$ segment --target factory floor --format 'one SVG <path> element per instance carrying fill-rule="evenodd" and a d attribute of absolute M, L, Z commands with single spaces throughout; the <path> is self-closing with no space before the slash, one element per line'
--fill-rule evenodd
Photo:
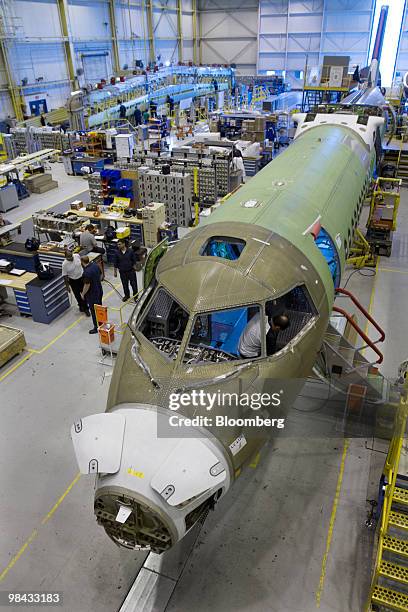
<path fill-rule="evenodd" d="M 368 439 L 313 438 L 297 435 L 268 444 L 206 521 L 179 580 L 167 584 L 167 612 L 247 611 L 252 612 L 309 612 L 318 608 L 324 612 L 357 612 L 363 609 L 371 572 L 373 532 L 365 527 L 367 500 L 375 497 L 384 458 L 384 442 Z M 64 604 L 56 609 L 66 612 L 110 612 L 119 610 L 147 555 L 116 547 L 96 524 L 93 513 L 93 478 L 79 475 L 69 434 L 71 425 L 77 418 L 104 410 L 111 372 L 108 358 L 102 365 L 98 339 L 87 334 L 91 323 L 73 307 L 48 327 L 17 315 L 0 321 L 24 330 L 28 350 L 0 369 L 2 427 L 0 431 L 1 480 L 0 529 L 0 590 L 63 591 Z M 381 258 L 376 276 L 370 271 L 351 275 L 347 285 L 386 330 L 382 373 L 394 378 L 398 364 L 407 357 L 405 304 L 408 297 L 407 273 L 408 253 L 408 192 L 404 189 L 391 258 Z M 59 210 L 67 209 L 69 201 L 77 198 L 84 180 L 61 175 L 59 190 L 42 195 L 40 207 L 50 207 L 57 202 Z M 115 289 L 105 282 L 105 299 L 111 318 L 117 322 L 122 303 Z M 27 200 L 7 217 L 12 221 L 26 218 L 35 204 Z M 297 426 L 309 420 L 299 403 Z M 156 607 L 136 608 L 137 612 L 161 611 L 165 608 L 157 603 Z M 23 236 L 30 233 L 30 221 L 23 221 Z M 123 319 L 130 315 L 131 306 L 124 306 Z M 344 284 L 352 270 L 345 271 Z M 107 280 L 114 281 L 108 270 Z"/>

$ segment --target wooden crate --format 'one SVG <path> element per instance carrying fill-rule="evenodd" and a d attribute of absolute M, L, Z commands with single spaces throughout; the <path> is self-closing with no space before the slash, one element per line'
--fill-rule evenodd
<path fill-rule="evenodd" d="M 21 330 L 4 325 L 0 325 L 0 367 L 1 367 L 24 349 L 26 345 L 24 334 Z"/>

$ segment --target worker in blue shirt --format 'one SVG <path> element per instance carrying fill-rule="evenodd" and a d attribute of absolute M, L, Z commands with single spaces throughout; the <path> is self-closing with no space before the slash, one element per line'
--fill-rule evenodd
<path fill-rule="evenodd" d="M 101 281 L 101 271 L 99 267 L 96 263 L 90 261 L 88 256 L 83 256 L 81 259 L 81 263 L 84 270 L 83 273 L 83 279 L 84 285 L 81 294 L 82 299 L 85 300 L 91 313 L 94 325 L 94 327 L 88 332 L 91 334 L 96 334 L 98 330 L 98 325 L 94 305 L 102 305 L 103 289 Z"/>
<path fill-rule="evenodd" d="M 119 115 L 120 119 L 126 119 L 126 115 L 127 111 L 125 106 L 122 101 L 120 104 L 119 111 Z"/>
<path fill-rule="evenodd" d="M 118 248 L 115 254 L 115 258 L 113 262 L 114 268 L 114 276 L 117 277 L 117 271 L 119 271 L 120 276 L 124 292 L 124 296 L 121 301 L 126 301 L 130 299 L 129 284 L 130 283 L 132 289 L 133 295 L 136 295 L 138 291 L 136 273 L 136 268 L 137 260 L 136 255 L 133 249 L 129 249 L 125 240 L 118 240 Z"/>
<path fill-rule="evenodd" d="M 134 115 L 135 125 L 138 126 L 142 124 L 142 113 L 139 107 L 137 106 L 136 105 Z"/>

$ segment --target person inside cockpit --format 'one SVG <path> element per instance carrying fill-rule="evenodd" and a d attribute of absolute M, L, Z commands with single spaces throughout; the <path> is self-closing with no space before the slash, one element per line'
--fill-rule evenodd
<path fill-rule="evenodd" d="M 249 320 L 240 337 L 238 347 L 240 356 L 245 359 L 258 357 L 261 355 L 262 343 L 262 337 L 261 314 L 258 312 Z M 276 351 L 277 338 L 280 331 L 286 329 L 290 324 L 289 317 L 285 314 L 277 314 L 273 306 L 268 303 L 266 309 L 266 315 L 267 319 L 266 328 L 266 338 L 267 356 L 273 355 Z"/>

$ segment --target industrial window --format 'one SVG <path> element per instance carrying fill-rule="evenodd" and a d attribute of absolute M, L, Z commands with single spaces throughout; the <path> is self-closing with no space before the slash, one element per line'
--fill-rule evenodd
<path fill-rule="evenodd" d="M 385 5 L 388 6 L 388 14 L 381 55 L 380 63 L 381 85 L 389 88 L 392 84 L 400 40 L 404 14 L 405 0 L 376 0 L 375 7 L 374 17 L 372 21 L 370 46 L 368 58 L 369 62 L 372 56 L 380 15 L 381 7 Z"/>
<path fill-rule="evenodd" d="M 333 241 L 327 231 L 322 228 L 316 238 L 315 243 L 318 248 L 324 257 L 326 261 L 330 271 L 333 281 L 334 285 L 336 288 L 339 286 L 340 278 L 340 263 L 338 253 L 335 245 Z"/>
<path fill-rule="evenodd" d="M 139 327 L 139 331 L 161 352 L 171 358 L 176 359 L 178 352 L 187 324 L 189 316 L 185 309 L 179 304 L 161 287 L 155 295 Z"/>
<path fill-rule="evenodd" d="M 221 310 L 197 315 L 194 319 L 190 338 L 183 358 L 184 363 L 193 364 L 215 363 L 257 357 L 261 355 L 261 312 L 259 306 L 244 307 Z M 251 321 L 252 332 L 248 338 L 246 346 L 251 345 L 250 355 L 241 354 L 242 344 L 242 334 Z"/>
<path fill-rule="evenodd" d="M 265 329 L 266 337 L 266 348 L 268 356 L 275 354 L 296 339 L 309 322 L 317 313 L 305 286 L 303 285 L 295 288 L 280 298 L 268 301 L 265 306 L 265 312 L 267 321 Z"/>
<path fill-rule="evenodd" d="M 107 76 L 110 72 L 108 64 L 109 55 L 108 52 L 96 52 L 81 55 L 85 81 L 88 83 L 94 83 L 98 82 L 103 78 L 107 78 Z"/>
<path fill-rule="evenodd" d="M 217 257 L 229 260 L 237 260 L 240 256 L 246 244 L 245 240 L 231 237 L 215 236 L 208 239 L 202 248 L 200 254 L 204 256 L 208 256 Z"/>

